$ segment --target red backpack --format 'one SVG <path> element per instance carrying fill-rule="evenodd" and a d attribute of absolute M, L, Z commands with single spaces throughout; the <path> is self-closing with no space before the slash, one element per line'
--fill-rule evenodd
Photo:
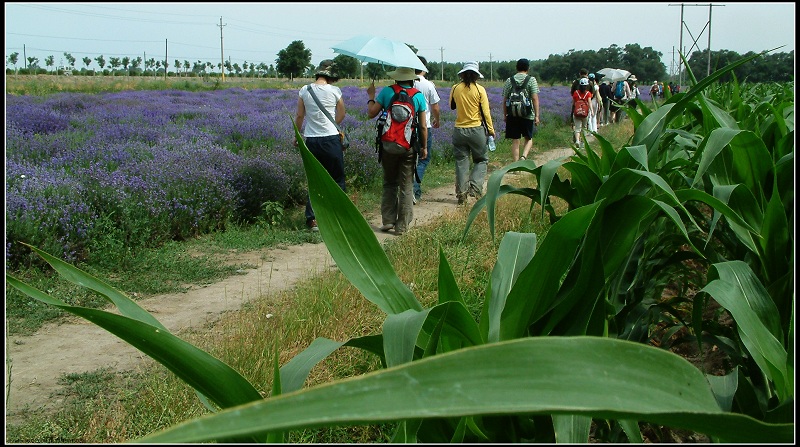
<path fill-rule="evenodd" d="M 573 116 L 580 118 L 584 118 L 588 117 L 590 104 L 589 105 L 588 97 L 590 92 L 586 91 L 582 98 L 579 89 L 576 93 L 578 97 L 577 99 L 574 99 L 573 108 Z"/>
<path fill-rule="evenodd" d="M 421 92 L 415 88 L 406 88 L 394 83 L 391 87 L 395 92 L 386 111 L 387 115 L 383 123 L 379 119 L 378 126 L 378 137 L 383 150 L 395 154 L 401 154 L 413 149 L 418 150 L 419 146 L 417 142 L 419 121 L 412 98 L 416 94 Z"/>

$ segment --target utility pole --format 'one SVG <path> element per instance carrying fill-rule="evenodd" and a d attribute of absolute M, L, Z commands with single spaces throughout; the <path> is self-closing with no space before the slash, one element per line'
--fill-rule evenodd
<path fill-rule="evenodd" d="M 168 73 L 168 39 L 165 39 L 165 59 L 164 64 L 165 74 L 164 79 L 165 77 L 165 81 L 167 81 Z"/>
<path fill-rule="evenodd" d="M 220 24 L 218 25 L 220 28 L 220 38 L 221 60 L 221 64 L 222 80 L 224 83 L 225 77 L 224 53 L 223 48 L 223 32 L 222 28 L 227 24 L 223 25 L 222 21 L 222 17 L 220 17 Z"/>
<path fill-rule="evenodd" d="M 444 76 L 443 78 L 444 72 L 444 67 L 443 54 L 444 48 L 442 47 L 440 47 L 441 67 L 441 80 L 444 81 Z"/>
<path fill-rule="evenodd" d="M 690 36 L 694 39 L 693 44 L 689 51 L 690 52 L 697 46 L 697 42 L 702 35 L 706 26 L 708 29 L 708 39 L 707 50 L 708 54 L 707 75 L 708 77 L 710 75 L 711 67 L 711 51 L 710 47 L 711 41 L 711 22 L 712 8 L 715 6 L 727 6 L 723 4 L 682 4 L 669 4 L 669 6 L 681 6 L 680 25 L 680 33 L 679 50 L 683 50 L 683 30 L 686 29 Z M 684 6 L 709 6 L 709 14 L 708 21 L 703 29 L 699 33 L 696 39 L 686 25 L 684 19 Z M 683 72 L 681 68 L 682 59 L 679 59 L 678 67 L 679 77 L 679 85 L 682 84 L 683 78 Z M 685 51 L 682 56 L 688 57 L 688 55 Z"/>
<path fill-rule="evenodd" d="M 493 81 L 492 56 L 490 52 L 489 56 L 490 66 L 490 80 Z"/>

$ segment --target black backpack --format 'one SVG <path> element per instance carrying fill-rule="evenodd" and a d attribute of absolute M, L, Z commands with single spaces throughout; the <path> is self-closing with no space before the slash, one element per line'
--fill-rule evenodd
<path fill-rule="evenodd" d="M 512 88 L 512 90 L 506 102 L 506 108 L 509 116 L 518 117 L 526 117 L 530 115 L 532 109 L 532 105 L 526 89 L 531 76 L 527 74 L 521 86 L 517 84 L 513 76 L 509 78 Z"/>

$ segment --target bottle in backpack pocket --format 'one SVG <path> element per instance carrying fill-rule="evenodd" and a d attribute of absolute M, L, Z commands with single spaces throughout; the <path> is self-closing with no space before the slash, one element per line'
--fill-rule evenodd
<path fill-rule="evenodd" d="M 495 141 L 494 136 L 490 136 L 488 137 L 488 141 L 487 143 L 489 151 L 493 151 L 492 152 L 496 150 L 496 145 Z"/>

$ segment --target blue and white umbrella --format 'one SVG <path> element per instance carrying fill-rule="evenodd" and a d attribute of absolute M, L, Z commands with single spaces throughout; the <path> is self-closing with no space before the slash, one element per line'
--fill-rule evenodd
<path fill-rule="evenodd" d="M 330 47 L 337 53 L 353 57 L 363 62 L 369 62 L 378 63 L 394 67 L 405 67 L 427 71 L 427 67 L 421 62 L 416 54 L 407 44 L 380 37 L 365 35 L 360 35 Z"/>

